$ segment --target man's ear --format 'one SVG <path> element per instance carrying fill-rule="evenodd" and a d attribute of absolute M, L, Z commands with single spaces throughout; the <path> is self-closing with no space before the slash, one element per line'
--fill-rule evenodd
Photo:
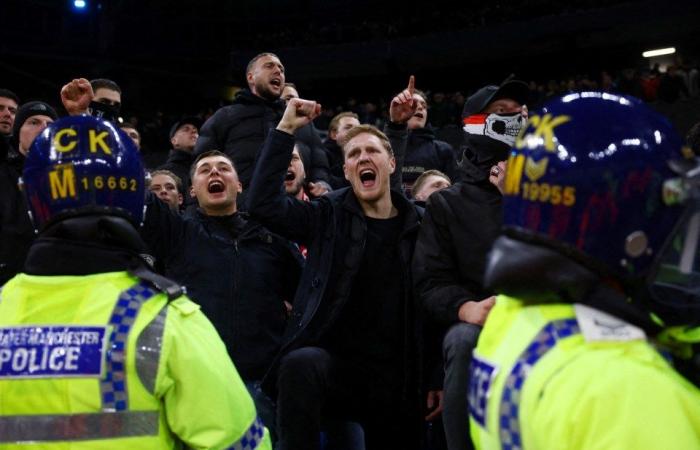
<path fill-rule="evenodd" d="M 173 147 L 174 148 L 176 140 L 175 137 L 172 137 L 170 140 L 170 142 Z"/>
<path fill-rule="evenodd" d="M 348 169 L 347 168 L 345 162 L 343 165 L 344 178 L 348 181 L 349 181 Z"/>
<path fill-rule="evenodd" d="M 338 134 L 336 130 L 330 130 L 329 132 L 329 136 L 332 140 L 336 141 L 337 135 Z"/>
<path fill-rule="evenodd" d="M 243 191 L 242 184 L 239 180 L 239 182 L 237 182 L 237 191 L 239 194 Z"/>
<path fill-rule="evenodd" d="M 247 84 L 250 86 L 252 85 L 254 80 L 253 76 L 253 72 L 251 71 L 252 72 L 248 72 L 246 75 Z"/>
<path fill-rule="evenodd" d="M 183 196 L 182 194 L 178 193 L 178 205 L 180 206 L 182 205 L 184 201 Z"/>
<path fill-rule="evenodd" d="M 189 190 L 190 197 L 192 198 L 196 198 L 195 191 L 194 192 L 194 188 L 192 185 Z"/>
<path fill-rule="evenodd" d="M 395 157 L 392 156 L 389 161 L 391 168 L 390 173 L 392 174 L 394 173 L 396 168 L 396 164 Z"/>

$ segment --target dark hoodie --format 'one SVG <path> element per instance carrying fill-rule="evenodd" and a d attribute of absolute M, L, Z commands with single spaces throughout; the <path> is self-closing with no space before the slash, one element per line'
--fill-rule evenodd
<path fill-rule="evenodd" d="M 458 322 L 458 308 L 467 301 L 483 299 L 494 294 L 484 287 L 484 276 L 487 254 L 500 232 L 502 221 L 502 196 L 496 187 L 489 182 L 489 172 L 491 167 L 501 155 L 499 146 L 488 148 L 482 145 L 477 150 L 468 143 L 464 150 L 464 156 L 457 167 L 461 180 L 451 187 L 434 193 L 428 200 L 425 214 L 416 245 L 413 262 L 414 284 L 424 306 L 433 318 L 446 325 Z"/>

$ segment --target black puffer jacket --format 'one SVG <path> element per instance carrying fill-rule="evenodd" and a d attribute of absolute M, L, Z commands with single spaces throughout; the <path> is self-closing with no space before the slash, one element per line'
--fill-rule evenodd
<path fill-rule="evenodd" d="M 467 301 L 483 299 L 494 294 L 483 286 L 483 281 L 487 254 L 500 232 L 502 221 L 502 197 L 498 189 L 488 181 L 489 165 L 477 166 L 465 156 L 458 167 L 462 180 L 451 187 L 437 192 L 429 197 L 424 218 L 414 254 L 413 269 L 415 288 L 426 310 L 438 321 L 446 325 L 458 322 L 458 308 Z"/>
<path fill-rule="evenodd" d="M 430 128 L 420 128 L 409 131 L 406 154 L 403 170 L 403 177 L 404 189 L 409 191 L 416 179 L 425 171 L 434 169 L 442 172 L 449 176 L 453 183 L 458 180 L 458 176 L 454 150 L 450 144 L 436 139 L 434 131 Z"/>
<path fill-rule="evenodd" d="M 194 157 L 193 153 L 180 150 L 172 149 L 169 153 L 167 161 L 162 165 L 158 167 L 158 170 L 166 170 L 170 171 L 179 177 L 183 184 L 181 193 L 186 201 L 189 197 L 189 190 L 191 183 L 189 173 L 191 166 L 194 161 Z"/>
<path fill-rule="evenodd" d="M 345 178 L 343 168 L 344 160 L 342 152 L 342 149 L 334 139 L 327 138 L 324 142 L 325 151 L 329 166 L 330 180 L 330 184 L 334 190 L 350 186 L 349 182 Z"/>
<path fill-rule="evenodd" d="M 292 301 L 303 261 L 295 246 L 256 223 L 245 218 L 243 213 L 222 217 L 207 216 L 198 210 L 194 215 L 184 217 L 172 212 L 167 206 L 153 195 L 149 195 L 147 213 L 141 234 L 156 258 L 164 263 L 166 275 L 186 287 L 189 297 L 201 306 L 204 313 L 212 322 L 227 346 L 230 355 L 244 380 L 259 380 L 278 351 L 286 321 L 285 301 Z"/>
<path fill-rule="evenodd" d="M 200 131 L 200 135 L 195 148 L 195 156 L 210 150 L 218 150 L 222 151 L 231 157 L 234 163 L 245 192 L 250 182 L 256 158 L 269 131 L 276 127 L 285 109 L 285 103 L 281 100 L 270 101 L 255 95 L 247 89 L 243 89 L 237 94 L 233 104 L 221 108 L 205 122 Z M 327 165 L 324 170 L 323 159 L 315 157 L 324 150 L 320 147 L 321 142 L 313 127 L 305 127 L 299 130 L 297 137 L 312 149 L 310 166 L 305 167 L 309 181 L 323 180 L 327 182 Z"/>

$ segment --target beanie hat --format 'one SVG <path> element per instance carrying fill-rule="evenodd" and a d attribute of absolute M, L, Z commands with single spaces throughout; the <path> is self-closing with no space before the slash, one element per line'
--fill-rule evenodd
<path fill-rule="evenodd" d="M 24 104 L 18 108 L 12 130 L 12 140 L 15 146 L 17 146 L 19 139 L 19 133 L 22 126 L 30 117 L 40 115 L 48 116 L 54 120 L 58 118 L 56 111 L 47 103 L 40 101 L 32 101 Z"/>

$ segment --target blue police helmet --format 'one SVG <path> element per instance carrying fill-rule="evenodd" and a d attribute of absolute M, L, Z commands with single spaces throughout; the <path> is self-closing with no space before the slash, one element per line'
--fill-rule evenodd
<path fill-rule="evenodd" d="M 45 228 L 48 224 L 69 216 L 92 214 L 120 215 L 128 219 L 136 226 L 143 221 L 145 186 L 145 174 L 140 155 L 129 137 L 111 123 L 88 116 L 73 116 L 61 119 L 48 126 L 34 141 L 28 152 L 22 178 L 23 187 L 34 226 L 39 231 Z"/>
<path fill-rule="evenodd" d="M 678 191 L 671 188 L 680 176 L 672 167 L 674 163 L 691 157 L 682 149 L 682 141 L 668 121 L 635 98 L 598 92 L 584 92 L 566 95 L 548 103 L 540 110 L 530 115 L 528 125 L 522 130 L 510 155 L 504 191 L 504 228 L 506 235 L 552 248 L 597 271 L 612 275 L 626 281 L 647 277 L 653 269 L 656 256 L 661 253 L 670 235 L 681 219 L 685 208 Z"/>

